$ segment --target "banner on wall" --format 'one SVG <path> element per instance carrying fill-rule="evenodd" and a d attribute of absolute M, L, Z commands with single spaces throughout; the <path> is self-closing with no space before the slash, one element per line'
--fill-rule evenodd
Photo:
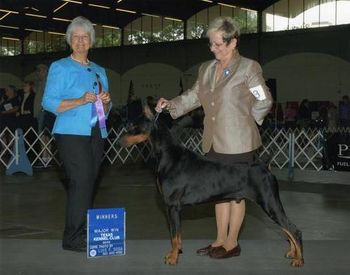
<path fill-rule="evenodd" d="M 327 166 L 335 170 L 342 171 L 350 171 L 350 133 L 330 133 L 327 139 L 327 145 L 326 143 L 327 148 L 326 152 L 327 156 Z"/>

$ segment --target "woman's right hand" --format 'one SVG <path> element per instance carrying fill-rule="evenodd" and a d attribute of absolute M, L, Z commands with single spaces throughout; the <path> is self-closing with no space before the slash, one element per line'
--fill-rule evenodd
<path fill-rule="evenodd" d="M 161 113 L 163 108 L 167 109 L 169 106 L 169 101 L 163 98 L 160 98 L 158 101 L 156 106 L 155 109 L 158 113 Z"/>
<path fill-rule="evenodd" d="M 81 100 L 82 105 L 89 103 L 94 103 L 97 99 L 97 97 L 95 93 L 91 92 L 85 92 L 85 94 L 80 98 Z"/>
<path fill-rule="evenodd" d="M 64 112 L 82 105 L 84 105 L 88 103 L 94 103 L 97 99 L 97 97 L 95 93 L 91 92 L 85 92 L 84 95 L 79 98 L 69 99 L 67 99 L 63 100 L 57 109 L 58 114 L 59 113 Z"/>

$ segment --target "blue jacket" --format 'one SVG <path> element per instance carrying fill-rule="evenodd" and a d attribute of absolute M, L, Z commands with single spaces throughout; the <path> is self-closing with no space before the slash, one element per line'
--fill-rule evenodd
<path fill-rule="evenodd" d="M 44 109 L 55 114 L 56 118 L 52 133 L 90 136 L 91 134 L 92 103 L 85 104 L 64 112 L 56 112 L 61 102 L 66 99 L 75 99 L 84 95 L 84 93 L 88 91 L 98 93 L 97 77 L 102 85 L 104 91 L 108 91 L 108 82 L 105 69 L 91 62 L 89 67 L 80 65 L 69 57 L 58 60 L 52 63 L 49 70 L 45 89 L 43 97 L 42 105 Z M 106 137 L 105 133 L 102 137 Z"/>

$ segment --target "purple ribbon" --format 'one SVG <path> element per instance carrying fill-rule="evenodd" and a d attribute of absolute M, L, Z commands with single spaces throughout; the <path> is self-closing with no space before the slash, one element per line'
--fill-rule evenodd
<path fill-rule="evenodd" d="M 106 129 L 106 118 L 105 116 L 104 109 L 102 101 L 98 96 L 97 99 L 93 105 L 92 106 L 92 118 L 91 125 L 94 126 L 98 119 L 99 123 L 99 127 L 101 130 L 102 135 L 104 136 Z M 102 91 L 102 85 L 99 79 L 98 73 L 97 75 L 96 73 L 97 78 L 98 88 L 98 93 L 97 95 L 101 93 Z"/>
<path fill-rule="evenodd" d="M 99 128 L 106 128 L 106 119 L 103 106 L 102 100 L 99 97 L 96 102 L 94 104 L 96 111 L 97 116 L 99 123 Z"/>

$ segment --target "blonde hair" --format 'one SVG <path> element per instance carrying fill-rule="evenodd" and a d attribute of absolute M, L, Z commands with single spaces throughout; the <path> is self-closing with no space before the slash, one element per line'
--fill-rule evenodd
<path fill-rule="evenodd" d="M 234 19 L 230 17 L 219 17 L 215 19 L 209 24 L 209 26 L 206 34 L 208 38 L 209 37 L 210 33 L 215 32 L 219 32 L 219 31 L 223 33 L 223 41 L 227 43 L 230 43 L 233 38 L 238 39 L 240 35 L 240 29 L 238 25 Z"/>

